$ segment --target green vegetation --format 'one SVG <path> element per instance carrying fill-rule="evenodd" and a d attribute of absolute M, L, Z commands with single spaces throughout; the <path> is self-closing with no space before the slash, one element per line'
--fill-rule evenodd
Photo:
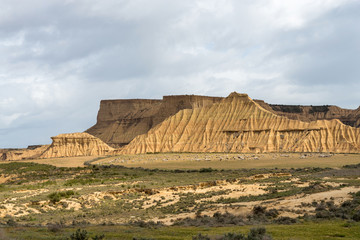
<path fill-rule="evenodd" d="M 0 210 L 4 217 L 0 221 L 2 228 L 0 239 L 12 238 L 19 239 L 195 239 L 250 239 L 255 230 L 249 229 L 265 225 L 267 234 L 275 239 L 340 239 L 360 239 L 360 194 L 356 187 L 360 186 L 360 164 L 347 165 L 340 168 L 317 167 L 285 168 L 257 168 L 225 169 L 211 167 L 203 163 L 201 167 L 194 169 L 175 168 L 171 169 L 150 169 L 139 167 L 127 167 L 116 165 L 88 165 L 83 168 L 68 168 L 32 163 L 13 162 L 0 164 L 0 175 L 7 180 L 0 184 Z M 352 198 L 342 202 L 326 193 L 333 191 L 343 191 L 344 197 L 349 189 L 353 190 Z M 292 206 L 281 207 L 284 200 L 290 199 L 310 199 Z M 311 196 L 316 194 L 326 196 L 322 199 L 311 202 Z M 162 222 L 172 225 L 166 227 Z"/>
<path fill-rule="evenodd" d="M 63 198 L 69 198 L 71 196 L 75 195 L 74 191 L 70 190 L 66 191 L 60 192 L 55 192 L 48 195 L 48 199 L 49 198 L 51 203 L 55 204 L 55 203 L 60 201 Z"/>
<path fill-rule="evenodd" d="M 188 227 L 178 226 L 151 228 L 132 226 L 96 226 L 82 227 L 82 229 L 87 231 L 87 236 L 92 237 L 104 234 L 104 240 L 113 240 L 122 239 L 126 240 L 139 239 L 157 239 L 190 240 L 195 236 L 200 234 L 212 237 L 224 235 L 230 233 L 247 235 L 251 229 L 258 226 L 236 226 L 209 228 L 210 227 Z M 356 222 L 337 221 L 324 221 L 316 222 L 310 221 L 289 225 L 280 225 L 276 224 L 266 225 L 266 233 L 271 235 L 274 240 L 284 240 L 293 239 L 306 240 L 310 239 L 317 240 L 335 240 L 340 239 L 347 240 L 360 239 L 360 224 Z M 14 238 L 26 240 L 34 239 L 41 240 L 63 240 L 70 237 L 76 230 L 76 228 L 63 228 L 58 232 L 51 232 L 45 228 L 33 227 L 10 227 L 0 229 L 0 236 L 4 236 L 3 239 L 10 238 Z"/>

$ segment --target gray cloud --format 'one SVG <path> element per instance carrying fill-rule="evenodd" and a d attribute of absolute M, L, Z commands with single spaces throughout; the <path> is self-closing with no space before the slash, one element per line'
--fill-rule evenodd
<path fill-rule="evenodd" d="M 251 97 L 263 99 L 268 102 L 290 104 L 334 104 L 353 109 L 359 105 L 359 87 L 358 80 L 360 73 L 358 68 L 360 31 L 357 27 L 360 17 L 360 4 L 353 0 L 340 1 L 332 0 L 271 1 L 191 0 L 169 2 L 164 0 L 144 1 L 115 0 L 95 1 L 82 0 L 52 1 L 36 0 L 29 2 L 14 0 L 3 0 L 0 12 L 0 97 L 0 147 L 18 147 L 50 141 L 50 136 L 65 132 L 83 131 L 95 123 L 100 99 L 127 98 L 159 98 L 163 95 L 176 94 L 195 94 L 225 96 L 232 91 L 247 92 Z"/>

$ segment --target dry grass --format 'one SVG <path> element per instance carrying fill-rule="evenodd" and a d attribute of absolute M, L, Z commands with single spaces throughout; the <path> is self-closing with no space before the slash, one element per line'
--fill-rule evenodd
<path fill-rule="evenodd" d="M 264 154 L 247 154 L 219 153 L 161 153 L 157 154 L 121 155 L 118 156 L 106 157 L 91 163 L 96 164 L 106 164 L 122 165 L 128 167 L 142 167 L 152 169 L 158 168 L 161 169 L 198 169 L 206 167 L 216 169 L 230 169 L 253 168 L 286 168 L 323 167 L 337 168 L 349 164 L 356 164 L 360 163 L 360 154 L 336 154 L 330 157 L 319 157 L 324 154 L 312 153 L 314 154 L 308 154 L 305 158 L 303 153 L 278 154 L 274 153 Z M 32 162 L 42 164 L 47 164 L 59 167 L 84 167 L 85 162 L 99 158 L 99 156 L 86 156 L 82 157 L 71 157 L 57 158 L 39 159 L 21 160 L 18 162 Z"/>
<path fill-rule="evenodd" d="M 98 157 L 99 156 L 85 156 L 81 157 L 72 157 L 56 158 L 40 159 L 22 160 L 18 162 L 32 162 L 42 164 L 47 164 L 52 165 L 58 167 L 84 167 L 84 163 L 87 161 L 93 160 L 94 159 Z"/>
<path fill-rule="evenodd" d="M 197 169 L 206 167 L 210 167 L 216 169 L 229 169 L 252 168 L 291 168 L 314 167 L 327 167 L 334 168 L 349 164 L 356 164 L 360 163 L 360 154 L 337 154 L 330 157 L 320 157 L 325 155 L 323 154 L 310 154 L 306 157 L 302 154 L 293 153 L 291 154 L 242 154 L 204 154 L 189 153 L 179 154 L 174 153 L 172 154 L 151 154 L 129 155 L 116 156 L 100 160 L 93 163 L 104 164 L 109 164 L 122 165 L 128 167 L 142 167 L 152 169 L 158 168 L 161 169 Z"/>

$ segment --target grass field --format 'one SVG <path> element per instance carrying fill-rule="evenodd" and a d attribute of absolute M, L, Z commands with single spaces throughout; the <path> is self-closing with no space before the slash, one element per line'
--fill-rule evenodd
<path fill-rule="evenodd" d="M 103 226 L 81 227 L 87 231 L 89 236 L 104 234 L 106 240 L 119 239 L 126 239 L 141 238 L 165 240 L 165 239 L 182 240 L 190 239 L 199 233 L 210 236 L 216 236 L 231 232 L 234 233 L 242 233 L 246 234 L 249 230 L 256 226 L 248 226 L 218 227 L 179 227 L 175 226 L 169 227 L 147 228 L 128 226 Z M 360 239 L 360 223 L 349 223 L 345 221 L 323 221 L 321 222 L 306 222 L 290 225 L 265 225 L 268 233 L 276 240 L 287 240 L 291 239 L 296 240 L 321 240 L 342 239 L 347 240 L 356 239 Z M 65 239 L 71 235 L 77 228 L 76 227 L 59 229 L 57 232 L 52 232 L 45 228 L 8 227 L 3 229 L 2 236 L 4 240 L 12 238 L 22 239 L 26 240 L 30 239 L 34 240 Z"/>

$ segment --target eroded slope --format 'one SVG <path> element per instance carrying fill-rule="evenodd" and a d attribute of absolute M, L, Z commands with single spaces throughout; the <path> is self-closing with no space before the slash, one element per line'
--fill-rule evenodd
<path fill-rule="evenodd" d="M 272 112 L 280 116 L 284 116 L 296 120 L 307 121 L 326 120 L 339 119 L 343 123 L 350 126 L 360 128 L 360 107 L 354 110 L 350 109 L 344 109 L 337 106 L 330 105 L 318 106 L 313 106 L 291 105 L 268 104 L 261 100 L 253 100 L 256 102 L 263 108 Z"/>
<path fill-rule="evenodd" d="M 53 142 L 50 146 L 45 152 L 41 154 L 40 158 L 61 157 L 86 156 L 91 156 L 104 155 L 111 154 L 114 149 L 110 147 L 105 143 L 99 139 L 87 133 L 73 133 L 69 134 L 62 134 L 52 137 Z"/>
<path fill-rule="evenodd" d="M 121 153 L 132 154 L 151 152 L 289 152 L 360 152 L 360 130 L 343 124 L 338 120 L 321 120 L 310 122 L 305 122 L 291 119 L 277 115 L 263 108 L 245 94 L 239 94 L 234 92 L 220 102 L 206 107 L 182 110 L 173 116 L 167 119 L 146 133 L 137 137 L 120 151 Z"/>
<path fill-rule="evenodd" d="M 137 136 L 145 133 L 155 126 L 174 114 L 183 109 L 189 109 L 206 106 L 210 105 L 221 100 L 223 98 L 191 95 L 181 95 L 177 96 L 164 96 L 162 100 L 135 99 L 123 100 L 101 100 L 100 109 L 98 113 L 96 125 L 85 131 L 99 138 L 108 144 L 113 147 L 120 147 L 126 145 Z"/>

